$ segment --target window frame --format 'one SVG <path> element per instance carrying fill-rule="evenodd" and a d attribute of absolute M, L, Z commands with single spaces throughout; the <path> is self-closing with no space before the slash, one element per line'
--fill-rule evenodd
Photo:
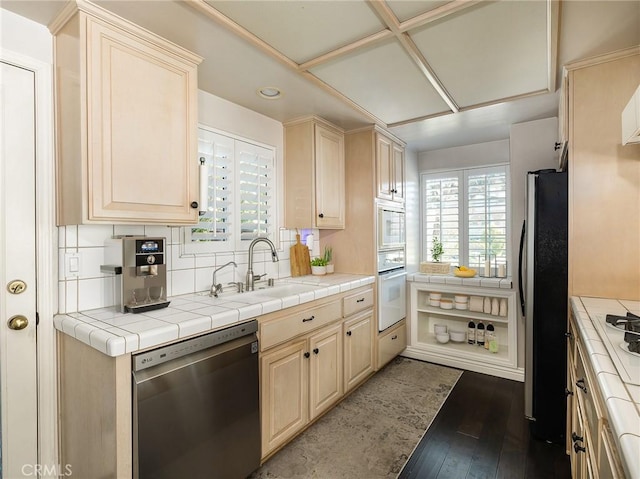
<path fill-rule="evenodd" d="M 421 261 L 431 261 L 431 245 L 426 243 L 426 205 L 424 199 L 425 182 L 430 179 L 439 179 L 457 177 L 458 181 L 458 237 L 459 261 L 461 265 L 469 265 L 470 261 L 469 254 L 469 224 L 468 177 L 474 174 L 488 174 L 505 171 L 505 204 L 506 208 L 505 215 L 506 223 L 505 256 L 507 264 L 511 264 L 512 245 L 511 236 L 511 217 L 512 213 L 510 163 L 498 163 L 494 164 L 462 168 L 427 170 L 420 172 L 420 255 Z"/>

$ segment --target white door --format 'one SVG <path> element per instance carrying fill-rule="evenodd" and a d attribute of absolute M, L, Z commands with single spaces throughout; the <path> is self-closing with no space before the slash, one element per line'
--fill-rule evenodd
<path fill-rule="evenodd" d="M 35 217 L 36 209 L 35 184 L 35 73 L 0 61 L 0 297 L 0 400 L 2 432 L 1 438 L 2 478 L 37 476 L 37 385 L 36 362 L 36 244 Z"/>

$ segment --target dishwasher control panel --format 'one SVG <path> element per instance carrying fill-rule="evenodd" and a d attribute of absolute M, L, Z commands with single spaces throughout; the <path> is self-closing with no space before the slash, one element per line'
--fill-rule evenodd
<path fill-rule="evenodd" d="M 247 322 L 194 338 L 142 353 L 133 356 L 133 371 L 138 371 L 158 365 L 200 351 L 252 334 L 256 333 L 258 329 L 258 324 L 256 320 L 252 320 Z M 258 349 L 257 340 L 252 345 L 251 353 L 257 353 Z"/>

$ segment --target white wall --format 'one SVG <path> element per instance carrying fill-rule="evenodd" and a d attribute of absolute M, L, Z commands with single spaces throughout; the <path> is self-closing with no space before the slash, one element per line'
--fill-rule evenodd
<path fill-rule="evenodd" d="M 0 48 L 24 55 L 49 64 L 53 64 L 53 44 L 52 37 L 47 27 L 34 22 L 4 9 L 0 9 Z"/>
<path fill-rule="evenodd" d="M 405 187 L 406 235 L 406 258 L 407 272 L 417 272 L 420 260 L 420 251 L 421 247 L 420 240 L 420 181 L 418 165 L 418 156 L 417 152 L 406 149 L 405 154 L 405 173 L 406 183 Z"/>
<path fill-rule="evenodd" d="M 420 172 L 431 170 L 466 168 L 478 166 L 483 166 L 509 162 L 509 139 L 489 142 L 422 152 L 418 155 L 418 168 Z"/>

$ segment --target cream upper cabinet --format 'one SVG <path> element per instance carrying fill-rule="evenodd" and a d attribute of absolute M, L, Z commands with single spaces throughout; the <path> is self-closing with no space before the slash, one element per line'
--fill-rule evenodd
<path fill-rule="evenodd" d="M 405 180 L 404 165 L 404 147 L 396 143 L 387 137 L 379 133 L 376 133 L 376 167 L 377 189 L 377 198 L 400 202 L 404 202 L 404 184 Z"/>
<path fill-rule="evenodd" d="M 54 38 L 56 98 L 57 162 L 57 202 L 58 224 L 109 223 L 126 223 L 195 224 L 198 218 L 197 117 L 197 67 L 201 58 L 91 3 L 79 2 L 66 8 L 51 27 Z"/>
<path fill-rule="evenodd" d="M 342 130 L 317 117 L 311 117 L 286 123 L 285 128 L 284 172 L 285 180 L 285 227 L 292 228 L 344 229 L 345 225 L 345 174 L 344 151 L 344 134 Z"/>

